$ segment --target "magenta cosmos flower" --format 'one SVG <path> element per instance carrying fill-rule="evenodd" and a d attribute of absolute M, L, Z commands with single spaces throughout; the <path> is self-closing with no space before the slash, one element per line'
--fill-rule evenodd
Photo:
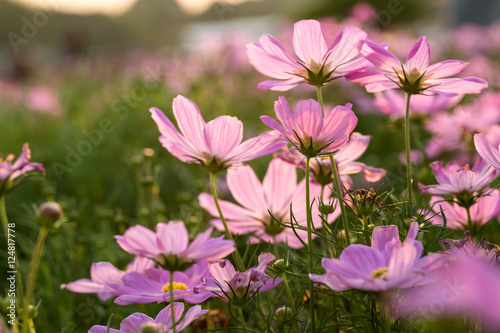
<path fill-rule="evenodd" d="M 434 195 L 452 195 L 458 198 L 461 204 L 468 204 L 475 196 L 475 192 L 481 190 L 497 177 L 497 171 L 493 169 L 481 159 L 471 168 L 467 165 L 463 167 L 454 162 L 450 162 L 444 167 L 441 161 L 432 162 L 430 165 L 439 184 L 426 186 L 419 184 L 422 194 L 426 193 Z"/>
<path fill-rule="evenodd" d="M 208 270 L 208 262 L 204 260 L 193 265 L 184 272 L 173 272 L 173 281 L 170 280 L 170 272 L 161 268 L 154 268 L 147 270 L 146 274 L 141 274 L 137 272 L 132 272 L 125 274 L 122 278 L 122 283 L 107 283 L 107 290 L 117 297 L 115 300 L 115 304 L 126 305 L 137 303 L 141 304 L 155 302 L 159 303 L 164 302 L 170 303 L 170 290 L 173 286 L 174 301 L 183 300 L 189 303 L 198 304 L 212 296 L 209 292 L 205 292 L 193 293 L 193 288 L 203 286 L 202 278 L 212 277 Z"/>
<path fill-rule="evenodd" d="M 171 328 L 173 327 L 172 318 L 171 306 L 174 306 L 174 319 L 176 323 L 175 329 L 178 333 L 187 327 L 196 319 L 208 312 L 208 310 L 202 310 L 200 305 L 195 305 L 186 312 L 182 320 L 180 320 L 184 312 L 184 304 L 176 302 L 160 311 L 155 319 L 141 313 L 135 313 L 124 319 L 121 323 L 119 330 L 110 328 L 108 333 L 139 333 L 148 332 L 169 333 L 173 332 Z M 107 333 L 107 326 L 95 325 L 87 332 L 92 333 Z"/>
<path fill-rule="evenodd" d="M 496 148 L 492 145 L 491 145 L 486 136 L 487 135 L 480 133 L 482 134 L 474 134 L 474 140 L 475 146 L 478 153 L 484 160 L 496 170 L 500 170 L 500 150 L 499 152 L 500 147 Z"/>
<path fill-rule="evenodd" d="M 247 44 L 247 53 L 250 63 L 262 74 L 278 80 L 264 81 L 258 84 L 258 88 L 264 90 L 287 91 L 300 84 L 307 83 L 316 86 L 322 86 L 335 79 L 344 76 L 345 73 L 370 68 L 371 64 L 360 56 L 359 52 L 367 33 L 355 27 L 346 27 L 338 34 L 332 44 L 328 47 L 321 24 L 315 20 L 302 20 L 294 24 L 293 39 L 293 48 L 299 60 L 292 57 L 278 40 L 269 35 L 262 35 L 257 43 Z"/>
<path fill-rule="evenodd" d="M 467 67 L 468 63 L 457 60 L 447 60 L 429 66 L 430 52 L 429 45 L 425 36 L 417 41 L 410 51 L 404 64 L 395 56 L 384 47 L 373 42 L 366 40 L 361 52 L 364 57 L 381 71 L 369 71 L 353 73 L 347 77 L 350 81 L 358 82 L 365 86 L 366 90 L 373 93 L 391 89 L 400 89 L 410 94 L 419 94 L 423 92 L 451 95 L 462 94 L 474 94 L 479 93 L 488 86 L 487 82 L 481 79 L 473 77 L 461 78 L 447 78 L 459 74 Z"/>
<path fill-rule="evenodd" d="M 343 291 L 349 289 L 354 289 L 378 292 L 406 288 L 430 282 L 438 277 L 443 267 L 442 256 L 434 253 L 420 259 L 423 249 L 422 243 L 415 240 L 418 233 L 418 224 L 413 222 L 406 239 L 402 244 L 399 238 L 398 227 L 393 225 L 374 228 L 371 247 L 359 244 L 353 244 L 347 247 L 341 254 L 339 259 L 333 259 L 323 258 L 322 265 L 327 274 L 321 275 L 309 274 L 313 281 L 323 283 L 335 291 Z"/>
<path fill-rule="evenodd" d="M 487 258 L 468 256 L 462 256 L 450 263 L 448 271 L 435 283 L 406 291 L 396 296 L 403 301 L 402 311 L 406 312 L 406 317 L 429 319 L 436 319 L 436 317 L 455 317 L 462 321 L 467 317 L 467 322 L 479 323 L 486 332 L 497 332 L 500 328 L 500 286 L 500 271 L 498 266 L 492 265 Z"/>
<path fill-rule="evenodd" d="M 262 183 L 259 180 L 252 168 L 248 166 L 236 166 L 229 169 L 227 173 L 227 183 L 233 197 L 241 206 L 223 200 L 219 200 L 220 207 L 225 218 L 230 232 L 234 234 L 254 233 L 250 239 L 252 243 L 265 242 L 282 242 L 295 249 L 303 247 L 303 243 L 298 239 L 291 227 L 285 227 L 273 220 L 270 214 L 281 223 L 290 224 L 290 203 L 293 211 L 294 219 L 299 224 L 295 228 L 296 233 L 307 244 L 307 231 L 303 230 L 307 225 L 305 197 L 305 179 L 298 184 L 296 167 L 279 159 L 272 160 Z M 199 197 L 200 206 L 210 213 L 213 217 L 220 217 L 212 196 L 203 192 Z M 322 228 L 322 223 L 317 205 L 312 205 L 313 224 L 315 228 Z M 321 195 L 321 186 L 313 182 L 310 187 L 311 200 Z M 210 221 L 213 226 L 222 231 L 224 227 L 220 219 Z M 329 214 L 329 223 L 333 222 L 340 214 L 337 209 L 333 214 Z"/>
<path fill-rule="evenodd" d="M 247 303 L 258 291 L 267 291 L 274 288 L 278 281 L 273 282 L 265 272 L 270 263 L 276 258 L 270 253 L 261 253 L 258 258 L 258 264 L 256 268 L 252 268 L 245 272 L 239 272 L 235 271 L 234 266 L 227 260 L 214 261 L 209 263 L 209 270 L 214 278 L 204 278 L 203 281 L 208 285 L 205 287 L 201 287 L 198 289 L 208 291 L 226 301 L 236 305 L 242 305 Z"/>
<path fill-rule="evenodd" d="M 442 209 L 447 221 L 447 227 L 453 229 L 469 229 L 468 221 L 467 210 L 455 203 L 451 204 L 441 197 L 431 197 L 430 204 L 435 213 L 432 219 L 432 223 L 440 225 L 443 225 L 441 210 Z M 497 190 L 492 190 L 486 189 L 484 195 L 477 199 L 475 203 L 470 206 L 470 214 L 472 226 L 479 229 L 496 216 L 500 211 L 500 192 Z"/>
<path fill-rule="evenodd" d="M 352 180 L 349 175 L 363 173 L 366 181 L 371 182 L 376 182 L 386 175 L 386 171 L 382 169 L 369 166 L 356 160 L 363 155 L 367 148 L 372 137 L 353 132 L 346 146 L 334 153 L 334 158 L 342 182 L 347 188 L 352 188 Z M 314 181 L 321 185 L 325 186 L 333 182 L 333 178 L 331 164 L 329 156 L 318 156 L 311 159 L 310 168 L 314 177 Z M 294 147 L 291 149 L 283 149 L 283 152 L 276 154 L 277 157 L 283 160 L 296 165 L 300 168 L 305 170 L 306 166 L 305 157 L 301 154 Z"/>
<path fill-rule="evenodd" d="M 125 251 L 135 255 L 151 258 L 167 269 L 178 270 L 189 267 L 193 262 L 201 259 L 216 260 L 224 257 L 234 252 L 235 248 L 234 242 L 230 240 L 224 240 L 222 236 L 215 238 L 210 238 L 212 231 L 212 227 L 200 234 L 190 243 L 188 231 L 182 221 L 171 221 L 168 223 L 158 223 L 156 227 L 156 233 L 140 225 L 133 226 L 126 231 L 123 236 L 115 236 L 116 241 Z"/>
<path fill-rule="evenodd" d="M 22 152 L 13 164 L 14 159 L 14 155 L 10 154 L 3 160 L 0 153 L 0 195 L 6 194 L 12 190 L 15 186 L 13 182 L 17 180 L 20 176 L 34 170 L 38 170 L 45 174 L 45 171 L 41 163 L 34 163 L 30 162 L 31 154 L 28 143 L 24 143 Z"/>
<path fill-rule="evenodd" d="M 442 250 L 447 256 L 447 260 L 459 260 L 465 257 L 484 259 L 484 260 L 500 267 L 500 246 L 488 242 L 483 239 L 475 245 L 471 238 L 470 231 L 466 230 L 464 233 L 466 238 L 457 240 L 451 239 L 440 239 L 440 245 Z"/>
<path fill-rule="evenodd" d="M 138 274 L 145 274 L 147 270 L 155 266 L 155 262 L 149 258 L 136 257 L 133 262 L 128 265 L 125 271 L 120 270 L 108 262 L 101 262 L 93 263 L 90 271 L 91 279 L 82 279 L 66 284 L 61 284 L 61 289 L 66 289 L 78 293 L 97 293 L 100 299 L 104 301 L 114 296 L 109 292 L 107 285 L 111 283 L 119 284 L 123 284 L 122 277 L 128 272 L 135 272 Z"/>
<path fill-rule="evenodd" d="M 212 172 L 221 171 L 233 164 L 247 161 L 275 152 L 285 145 L 279 134 L 269 131 L 249 140 L 242 142 L 243 134 L 243 124 L 236 117 L 220 116 L 213 120 L 205 123 L 198 108 L 195 103 L 183 96 L 179 95 L 173 101 L 173 111 L 181 132 L 180 133 L 162 111 L 154 107 L 150 109 L 153 118 L 156 123 L 161 134 L 159 140 L 168 151 L 183 162 L 202 164 Z"/>
<path fill-rule="evenodd" d="M 356 126 L 358 119 L 352 110 L 352 104 L 346 104 L 346 106 L 337 106 L 324 116 L 322 108 L 319 103 L 312 99 L 300 101 L 296 107 L 293 115 L 288 103 L 284 97 L 279 97 L 274 106 L 277 118 L 282 123 L 280 124 L 275 120 L 268 116 L 260 116 L 261 120 L 267 125 L 283 135 L 303 154 L 309 157 L 313 157 L 319 154 L 331 153 L 344 147 L 349 139 L 349 136 Z"/>

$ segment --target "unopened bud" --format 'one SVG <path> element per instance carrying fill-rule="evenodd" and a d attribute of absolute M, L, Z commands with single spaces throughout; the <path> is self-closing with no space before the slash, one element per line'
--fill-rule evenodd
<path fill-rule="evenodd" d="M 335 207 L 333 205 L 321 204 L 318 207 L 318 209 L 321 214 L 328 215 L 333 213 L 335 209 Z"/>
<path fill-rule="evenodd" d="M 61 206 L 56 202 L 44 202 L 39 208 L 38 224 L 42 226 L 52 226 L 61 218 L 62 212 Z"/>
<path fill-rule="evenodd" d="M 292 309 L 286 306 L 286 305 L 277 309 L 275 312 L 276 319 L 281 322 L 286 322 L 292 319 L 294 315 Z"/>

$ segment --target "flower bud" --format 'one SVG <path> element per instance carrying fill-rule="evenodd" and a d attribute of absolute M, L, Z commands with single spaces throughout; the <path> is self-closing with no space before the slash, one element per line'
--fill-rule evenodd
<path fill-rule="evenodd" d="M 326 204 L 320 204 L 318 207 L 318 209 L 321 214 L 328 215 L 333 213 L 335 209 L 336 208 L 332 205 Z"/>
<path fill-rule="evenodd" d="M 293 310 L 285 305 L 276 310 L 275 313 L 276 319 L 281 322 L 286 322 L 292 319 L 294 315 Z"/>
<path fill-rule="evenodd" d="M 39 215 L 37 221 L 38 224 L 42 226 L 52 226 L 61 218 L 62 212 L 61 206 L 56 202 L 44 202 L 39 208 Z"/>

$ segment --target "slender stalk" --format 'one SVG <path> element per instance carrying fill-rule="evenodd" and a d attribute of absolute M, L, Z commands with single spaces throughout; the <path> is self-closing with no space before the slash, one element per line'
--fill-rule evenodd
<path fill-rule="evenodd" d="M 317 96 L 318 101 L 320 104 L 322 109 L 323 117 L 325 117 L 324 108 L 323 98 L 321 90 L 321 86 L 316 86 Z"/>
<path fill-rule="evenodd" d="M 362 222 L 363 224 L 363 228 L 365 232 L 364 232 L 366 243 L 367 246 L 371 246 L 371 241 L 370 236 L 368 232 L 368 217 L 364 215 L 363 216 Z"/>
<path fill-rule="evenodd" d="M 468 221 L 468 228 L 472 239 L 473 237 L 473 226 L 470 211 L 470 205 L 468 205 L 465 207 L 466 209 Z"/>
<path fill-rule="evenodd" d="M 285 287 L 286 295 L 292 311 L 295 316 L 296 314 L 296 310 L 294 300 L 285 272 L 281 272 L 283 273 L 281 274 Z M 297 321 L 295 319 L 294 321 L 294 325 L 298 333 L 299 331 L 300 333 L 300 328 Z"/>
<path fill-rule="evenodd" d="M 312 273 L 313 269 L 313 264 L 312 241 L 312 213 L 310 205 L 310 157 L 306 157 L 306 202 L 307 222 L 308 244 L 309 273 Z M 315 324 L 314 301 L 314 286 L 313 281 L 309 279 L 310 299 L 310 304 L 311 324 L 312 332 L 315 332 Z"/>
<path fill-rule="evenodd" d="M 248 329 L 247 331 L 245 320 L 243 315 L 242 306 L 240 305 L 238 305 L 238 311 L 240 318 L 241 323 L 243 327 L 244 332 L 247 333 L 248 333 Z"/>
<path fill-rule="evenodd" d="M 409 116 L 410 106 L 410 102 L 411 94 L 407 93 L 406 113 L 405 120 L 405 144 L 407 167 L 407 186 L 408 206 L 407 204 L 408 209 L 408 213 L 411 214 L 413 207 L 413 203 L 412 180 L 412 172 L 411 155 L 410 132 L 410 120 Z"/>
<path fill-rule="evenodd" d="M 343 224 L 346 236 L 346 245 L 349 246 L 350 244 L 350 238 L 349 229 L 345 207 L 343 201 L 341 200 L 342 196 L 342 186 L 341 188 L 338 172 L 334 160 L 333 153 L 330 154 L 330 159 L 335 186 L 336 190 L 339 194 L 340 198 L 339 199 L 339 204 L 341 211 L 341 217 Z M 323 117 L 325 116 L 323 98 L 320 86 L 317 86 L 317 99 L 321 106 L 322 110 Z"/>
<path fill-rule="evenodd" d="M 384 305 L 382 301 L 379 301 L 379 307 L 381 319 L 382 320 L 383 330 L 384 333 L 391 333 L 391 324 L 389 312 L 389 307 Z"/>
<path fill-rule="evenodd" d="M 346 241 L 346 246 L 350 246 L 350 234 L 346 210 L 342 199 L 343 197 L 342 192 L 343 194 L 343 189 L 342 189 L 338 172 L 336 164 L 332 153 L 331 155 L 330 153 L 330 160 L 332 168 L 332 172 L 334 177 L 335 188 L 338 194 L 339 194 L 339 198 L 338 200 L 341 211 L 341 217 L 344 228 Z"/>
<path fill-rule="evenodd" d="M 5 204 L 5 197 L 0 195 L 0 218 L 6 242 L 7 249 L 9 245 L 9 224 Z M 18 292 L 18 300 L 23 300 L 23 284 L 20 271 L 19 262 L 16 251 L 14 251 L 15 272 L 16 278 L 16 288 Z M 17 319 L 12 327 L 14 333 L 19 332 L 18 324 Z"/>
<path fill-rule="evenodd" d="M 333 251 L 334 253 L 333 245 L 329 239 L 329 234 L 326 228 L 322 228 L 323 234 L 325 236 L 324 240 L 326 256 L 329 258 L 333 258 Z M 320 203 L 324 205 L 324 192 L 325 188 L 324 184 L 321 188 Z M 326 214 L 322 213 L 322 218 L 324 221 L 328 221 L 328 215 L 330 214 Z"/>
<path fill-rule="evenodd" d="M 173 275 L 174 277 L 174 271 L 172 270 L 170 270 L 170 303 L 171 311 L 172 325 L 172 329 L 173 333 L 176 333 L 176 321 L 175 317 L 174 300 L 174 296 L 173 292 L 174 288 L 174 280 Z"/>
<path fill-rule="evenodd" d="M 222 211 L 220 207 L 216 190 L 215 183 L 215 173 L 211 172 L 210 175 L 210 180 L 211 192 L 221 220 L 223 224 L 225 231 L 226 238 L 227 238 L 232 241 L 234 241 L 233 237 L 228 228 L 227 223 L 225 219 Z M 244 271 L 241 257 L 237 249 L 235 251 L 232 255 L 237 267 L 240 271 Z"/>

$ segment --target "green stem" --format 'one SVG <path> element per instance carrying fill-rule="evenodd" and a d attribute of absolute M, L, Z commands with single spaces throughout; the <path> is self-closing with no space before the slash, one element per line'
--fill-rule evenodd
<path fill-rule="evenodd" d="M 334 181 L 336 190 L 339 196 L 338 200 L 341 211 L 341 217 L 344 228 L 346 241 L 346 246 L 350 246 L 350 234 L 346 211 L 343 200 L 343 194 L 342 196 L 343 191 L 341 185 L 339 176 L 336 164 L 332 153 L 331 155 L 330 153 L 330 160 L 332 168 L 332 172 L 334 177 Z"/>
<path fill-rule="evenodd" d="M 368 217 L 364 215 L 363 216 L 362 222 L 363 224 L 363 228 L 365 232 L 364 232 L 366 243 L 367 246 L 371 246 L 371 241 L 370 236 L 368 232 Z"/>
<path fill-rule="evenodd" d="M 28 278 L 26 290 L 26 295 L 24 303 L 23 311 L 23 315 L 27 323 L 30 319 L 28 315 L 35 287 L 36 282 L 36 278 L 39 266 L 40 260 L 44 245 L 45 241 L 49 231 L 49 227 L 45 226 L 42 226 L 39 231 L 29 268 Z M 30 328 L 29 332 L 34 332 L 34 330 Z"/>
<path fill-rule="evenodd" d="M 325 117 L 324 108 L 323 98 L 321 88 L 321 86 L 316 86 L 317 96 L 318 102 L 320 103 L 322 110 L 323 118 Z"/>
<path fill-rule="evenodd" d="M 172 325 L 172 329 L 173 333 L 176 333 L 176 321 L 175 317 L 174 300 L 174 292 L 173 294 L 174 286 L 174 280 L 173 275 L 174 277 L 174 271 L 172 270 L 170 270 L 170 303 L 171 311 Z"/>
<path fill-rule="evenodd" d="M 470 234 L 471 238 L 473 238 L 473 226 L 470 211 L 470 205 L 468 205 L 465 207 L 466 209 L 468 221 L 468 227 Z"/>
<path fill-rule="evenodd" d="M 230 232 L 225 219 L 222 211 L 220 207 L 216 190 L 215 183 L 215 173 L 211 172 L 210 175 L 210 180 L 211 192 L 214 199 L 215 204 L 219 214 L 219 216 L 223 224 L 225 231 L 226 238 L 234 242 L 234 240 L 231 233 Z M 238 248 L 236 248 L 232 255 L 236 265 L 239 271 L 243 271 L 244 270 L 241 257 L 237 249 Z"/>
<path fill-rule="evenodd" d="M 313 263 L 312 240 L 312 213 L 310 205 L 310 157 L 306 157 L 306 201 L 307 223 L 308 245 L 309 273 L 312 273 L 313 269 Z M 314 286 L 313 281 L 309 278 L 310 300 L 310 304 L 311 324 L 312 332 L 315 332 L 315 324 L 314 301 Z"/>
<path fill-rule="evenodd" d="M 5 196 L 0 196 L 0 218 L 6 242 L 7 249 L 9 245 L 9 224 L 7 215 L 6 211 L 5 200 Z M 16 282 L 16 286 L 18 293 L 18 300 L 23 300 L 23 285 L 20 270 L 19 263 L 16 250 L 14 251 L 14 255 Z M 19 332 L 18 324 L 17 319 L 12 327 L 14 333 Z"/>
<path fill-rule="evenodd" d="M 349 246 L 350 244 L 350 238 L 349 229 L 346 212 L 344 204 L 342 200 L 342 186 L 341 188 L 338 172 L 334 160 L 333 153 L 330 154 L 330 159 L 336 190 L 339 194 L 339 204 L 341 211 L 341 217 L 343 224 L 346 236 L 346 245 Z M 321 106 L 322 110 L 323 117 L 325 117 L 323 97 L 322 95 L 321 86 L 316 86 L 317 96 L 318 101 Z"/>
<path fill-rule="evenodd" d="M 290 307 L 295 317 L 296 313 L 296 310 L 294 300 L 285 272 L 283 271 L 281 275 L 285 286 L 286 296 L 287 296 Z M 299 331 L 300 333 L 300 328 L 297 321 L 295 319 L 294 321 L 294 325 L 298 333 Z"/>
<path fill-rule="evenodd" d="M 411 94 L 407 93 L 406 113 L 405 120 L 405 145 L 407 165 L 407 185 L 408 207 L 408 214 L 412 214 L 413 204 L 412 180 L 412 171 L 411 156 L 410 133 L 410 120 L 409 116 L 410 110 L 410 102 Z"/>
<path fill-rule="evenodd" d="M 247 331 L 245 320 L 243 315 L 242 306 L 240 305 L 238 305 L 238 311 L 240 318 L 241 323 L 243 327 L 244 332 L 247 333 L 248 333 L 248 329 Z"/>
<path fill-rule="evenodd" d="M 391 324 L 389 312 L 389 307 L 384 305 L 382 301 L 380 301 L 379 304 L 380 315 L 382 320 L 383 330 L 384 333 L 391 333 Z"/>
<path fill-rule="evenodd" d="M 329 234 L 328 230 L 325 229 L 327 228 L 322 228 L 323 234 L 325 236 L 324 240 L 326 256 L 329 258 L 333 258 L 333 251 L 334 253 L 333 245 L 330 240 L 329 238 Z M 320 203 L 324 205 L 324 193 L 325 187 L 323 184 L 321 188 Z M 322 213 L 322 219 L 327 222 L 328 220 L 328 215 L 330 214 L 326 214 Z"/>

